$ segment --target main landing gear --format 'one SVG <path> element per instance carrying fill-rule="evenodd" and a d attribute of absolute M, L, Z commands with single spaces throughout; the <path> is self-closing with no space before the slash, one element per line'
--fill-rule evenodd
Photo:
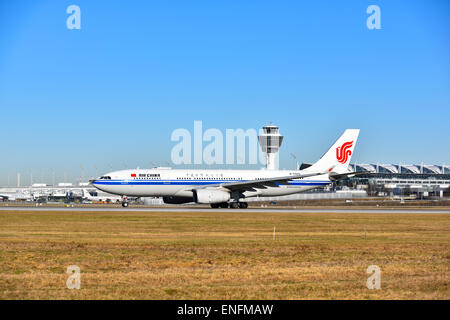
<path fill-rule="evenodd" d="M 231 202 L 230 204 L 230 208 L 236 209 L 239 208 L 244 209 L 248 208 L 248 203 L 246 202 Z"/>
<path fill-rule="evenodd" d="M 228 206 L 231 207 L 229 208 L 235 209 L 239 208 L 244 209 L 248 208 L 248 203 L 246 202 L 239 202 L 233 201 L 235 202 L 230 202 L 229 205 L 227 204 L 229 203 L 225 203 L 211 204 L 211 208 L 228 208 Z"/>
<path fill-rule="evenodd" d="M 124 208 L 128 207 L 129 203 L 128 204 L 127 198 L 126 196 L 122 196 L 122 207 L 126 207 Z"/>
<path fill-rule="evenodd" d="M 226 202 L 222 203 L 219 203 L 211 204 L 211 208 L 228 208 L 228 203 Z"/>

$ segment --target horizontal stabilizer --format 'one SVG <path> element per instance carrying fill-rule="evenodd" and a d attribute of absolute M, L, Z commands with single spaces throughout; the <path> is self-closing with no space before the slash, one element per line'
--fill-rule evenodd
<path fill-rule="evenodd" d="M 342 173 L 342 174 L 331 172 L 329 174 L 329 179 L 333 181 L 345 179 L 349 177 L 352 177 L 358 175 L 369 174 L 372 172 L 368 171 L 354 171 L 356 172 Z"/>

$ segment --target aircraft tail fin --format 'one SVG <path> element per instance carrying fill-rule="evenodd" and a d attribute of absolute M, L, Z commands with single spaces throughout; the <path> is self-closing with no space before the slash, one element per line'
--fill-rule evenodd
<path fill-rule="evenodd" d="M 308 172 L 310 170 L 320 172 L 332 172 L 340 174 L 348 172 L 348 168 L 358 137 L 360 130 L 358 129 L 346 129 L 345 131 L 326 153 L 314 164 L 308 168 Z"/>

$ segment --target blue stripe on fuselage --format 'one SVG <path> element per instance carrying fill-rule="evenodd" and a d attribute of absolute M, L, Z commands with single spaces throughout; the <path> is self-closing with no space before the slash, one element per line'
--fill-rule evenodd
<path fill-rule="evenodd" d="M 106 180 L 104 181 L 95 181 L 91 184 L 96 185 L 198 185 L 219 184 L 237 182 L 244 182 L 248 180 L 199 180 Z M 325 185 L 330 183 L 330 181 L 318 180 L 306 180 L 304 181 L 288 181 L 289 185 L 298 186 L 318 186 Z"/>

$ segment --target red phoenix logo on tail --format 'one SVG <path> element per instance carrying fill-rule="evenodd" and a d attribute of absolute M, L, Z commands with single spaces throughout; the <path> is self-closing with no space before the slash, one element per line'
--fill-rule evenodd
<path fill-rule="evenodd" d="M 353 141 L 352 141 L 344 143 L 341 147 L 336 148 L 336 157 L 338 161 L 339 162 L 343 164 L 347 162 L 349 157 L 352 153 L 351 150 L 349 150 L 353 145 Z"/>

